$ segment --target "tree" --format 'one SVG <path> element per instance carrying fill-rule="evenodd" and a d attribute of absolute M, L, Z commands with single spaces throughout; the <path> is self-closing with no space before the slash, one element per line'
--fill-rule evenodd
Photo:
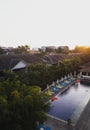
<path fill-rule="evenodd" d="M 88 48 L 85 46 L 76 46 L 74 50 L 75 53 L 87 53 Z"/>
<path fill-rule="evenodd" d="M 3 54 L 3 50 L 0 46 L 0 54 Z"/>
<path fill-rule="evenodd" d="M 30 47 L 27 45 L 23 46 L 22 44 L 22 46 L 18 46 L 18 47 L 14 49 L 15 53 L 19 54 L 20 53 L 27 53 L 28 51 L 29 49 L 30 51 Z"/>
<path fill-rule="evenodd" d="M 41 93 L 40 92 L 40 87 L 36 86 L 30 86 L 26 85 L 18 80 L 18 78 L 15 78 L 15 80 L 13 75 L 12 81 L 10 78 L 6 78 L 0 82 L 0 129 L 3 130 L 32 130 L 34 129 L 36 125 L 36 121 L 42 122 L 45 121 L 47 116 L 46 117 L 45 111 L 48 109 L 49 105 L 47 104 L 45 104 L 45 100 L 48 98 L 47 94 Z M 18 77 L 17 75 L 16 77 Z M 10 76 L 10 73 L 9 74 Z M 12 73 L 11 74 L 12 76 Z"/>

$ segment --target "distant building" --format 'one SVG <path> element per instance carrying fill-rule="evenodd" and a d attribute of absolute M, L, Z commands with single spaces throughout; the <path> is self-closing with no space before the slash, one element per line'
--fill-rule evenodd
<path fill-rule="evenodd" d="M 6 47 L 1 47 L 3 51 L 3 54 L 7 54 L 8 51 L 9 53 L 9 49 Z"/>
<path fill-rule="evenodd" d="M 33 49 L 28 52 L 32 54 L 36 54 L 40 53 L 39 48 L 31 48 Z"/>
<path fill-rule="evenodd" d="M 39 51 L 39 48 L 35 47 L 36 48 L 32 48 L 32 50 L 37 51 Z"/>
<path fill-rule="evenodd" d="M 69 51 L 69 47 L 67 46 L 61 46 L 57 47 L 57 52 L 62 53 L 68 53 Z"/>
<path fill-rule="evenodd" d="M 56 46 L 42 46 L 41 49 L 43 52 L 55 52 Z"/>
<path fill-rule="evenodd" d="M 10 54 L 14 54 L 13 49 L 15 48 L 11 47 L 1 47 L 3 51 L 3 54 L 7 54 L 6 55 Z"/>
<path fill-rule="evenodd" d="M 70 47 L 67 46 L 59 46 L 56 48 L 66 49 Z"/>
<path fill-rule="evenodd" d="M 46 50 L 46 46 L 42 46 L 41 49 L 44 53 Z"/>

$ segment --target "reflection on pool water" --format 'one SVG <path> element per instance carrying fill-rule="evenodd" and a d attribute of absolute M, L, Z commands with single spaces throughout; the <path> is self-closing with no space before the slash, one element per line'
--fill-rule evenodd
<path fill-rule="evenodd" d="M 50 106 L 50 110 L 48 112 L 49 115 L 59 118 L 66 121 L 67 121 L 70 117 L 72 121 L 75 125 L 76 122 L 80 116 L 80 115 L 84 109 L 90 98 L 90 86 L 85 85 L 81 84 L 80 84 L 77 86 L 74 85 L 72 86 L 67 90 L 63 92 L 65 93 L 63 93 L 57 97 L 59 99 L 57 100 L 56 100 L 52 102 L 51 102 Z"/>

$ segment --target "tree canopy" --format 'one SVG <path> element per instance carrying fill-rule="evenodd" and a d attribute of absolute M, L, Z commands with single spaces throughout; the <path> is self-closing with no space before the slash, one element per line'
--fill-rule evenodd
<path fill-rule="evenodd" d="M 20 81 L 16 75 L 11 73 L 11 75 L 9 74 L 8 78 L 2 80 L 2 82 L 0 82 L 0 129 L 3 130 L 32 130 L 34 129 L 36 125 L 36 121 L 42 122 L 45 121 L 47 116 L 46 116 L 45 112 L 49 106 L 49 105 L 44 103 L 45 100 L 48 96 L 45 94 L 40 92 L 40 87 L 36 86 L 31 86 L 33 87 L 24 84 L 20 82 Z M 10 77 L 12 77 L 12 81 L 11 79 Z"/>

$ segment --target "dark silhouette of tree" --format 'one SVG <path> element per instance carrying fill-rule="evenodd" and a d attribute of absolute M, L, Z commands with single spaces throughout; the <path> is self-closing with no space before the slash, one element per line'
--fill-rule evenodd
<path fill-rule="evenodd" d="M 3 54 L 3 50 L 0 46 L 0 54 Z"/>
<path fill-rule="evenodd" d="M 16 48 L 12 50 L 17 54 L 23 53 L 27 53 L 30 49 L 31 48 L 27 45 L 23 46 L 24 45 L 20 46 L 19 46 Z"/>

